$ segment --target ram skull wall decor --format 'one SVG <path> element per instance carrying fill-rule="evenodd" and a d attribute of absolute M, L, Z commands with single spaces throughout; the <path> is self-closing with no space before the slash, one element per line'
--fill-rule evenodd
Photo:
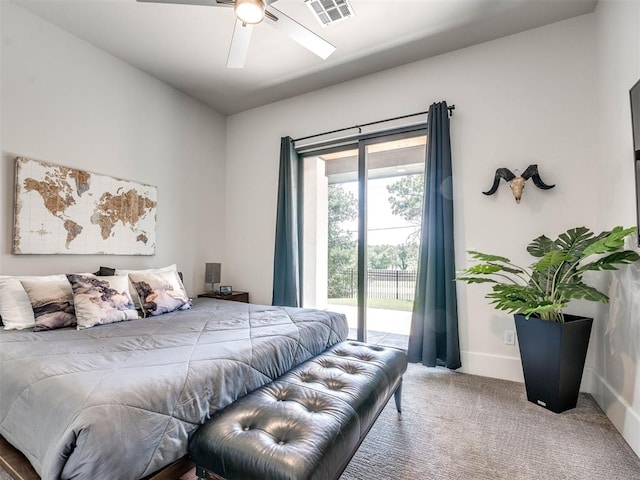
<path fill-rule="evenodd" d="M 528 166 L 522 175 L 517 176 L 508 169 L 506 168 L 499 168 L 496 170 L 493 184 L 490 190 L 482 193 L 486 195 L 491 195 L 496 192 L 501 178 L 510 183 L 510 187 L 517 203 L 519 204 L 521 200 L 526 181 L 530 178 L 533 180 L 534 185 L 541 189 L 546 190 L 553 188 L 556 185 L 546 185 L 539 176 L 537 163 Z"/>

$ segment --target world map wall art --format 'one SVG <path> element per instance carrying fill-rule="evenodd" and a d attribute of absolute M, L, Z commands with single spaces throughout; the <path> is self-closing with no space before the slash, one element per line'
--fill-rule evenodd
<path fill-rule="evenodd" d="M 157 191 L 156 187 L 26 158 L 18 157 L 16 161 L 16 173 L 13 254 L 106 254 L 129 255 L 154 255 L 156 239 L 155 235 L 156 223 Z"/>

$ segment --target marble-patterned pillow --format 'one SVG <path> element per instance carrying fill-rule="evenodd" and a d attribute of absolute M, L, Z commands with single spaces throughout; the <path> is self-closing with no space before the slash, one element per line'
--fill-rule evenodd
<path fill-rule="evenodd" d="M 185 297 L 189 297 L 186 291 L 182 282 L 180 274 L 177 270 L 176 263 L 168 266 L 159 268 L 146 269 L 136 270 L 132 270 L 116 269 L 114 275 L 147 274 L 161 274 L 169 272 L 173 272 L 176 279 L 175 284 L 179 286 L 182 293 Z M 130 293 L 135 302 L 137 300 L 137 293 L 135 288 L 132 283 L 130 286 Z"/>
<path fill-rule="evenodd" d="M 21 279 L 22 286 L 26 292 L 32 307 L 35 319 L 35 323 L 34 332 L 56 329 L 76 325 L 76 319 L 73 301 L 73 293 L 70 285 L 67 279 L 66 275 L 54 275 L 45 277 L 35 277 L 27 279 Z"/>
<path fill-rule="evenodd" d="M 66 274 L 73 291 L 73 298 L 78 330 L 95 326 L 139 318 L 135 305 L 129 293 L 129 283 L 126 276 L 100 276 L 81 274 Z"/>
<path fill-rule="evenodd" d="M 190 300 L 186 294 L 184 288 L 175 272 L 164 272 L 160 273 L 129 273 L 129 278 L 137 293 L 144 316 L 153 316 L 162 314 L 177 310 L 185 310 L 191 308 Z"/>

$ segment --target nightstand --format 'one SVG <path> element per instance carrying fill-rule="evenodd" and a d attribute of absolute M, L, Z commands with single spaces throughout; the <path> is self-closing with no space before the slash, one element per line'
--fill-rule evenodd
<path fill-rule="evenodd" d="M 209 292 L 197 295 L 200 299 L 202 297 L 209 298 L 213 298 L 223 300 L 227 300 L 239 302 L 249 303 L 249 292 L 233 291 L 231 294 L 223 295 L 216 292 Z"/>

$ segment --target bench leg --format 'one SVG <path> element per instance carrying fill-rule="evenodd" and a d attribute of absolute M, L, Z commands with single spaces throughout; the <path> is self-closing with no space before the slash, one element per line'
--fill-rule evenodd
<path fill-rule="evenodd" d="M 396 408 L 398 413 L 401 414 L 401 406 L 402 386 L 402 379 L 401 379 L 399 384 L 394 393 L 394 396 Z"/>
<path fill-rule="evenodd" d="M 198 465 L 196 465 L 196 476 L 198 480 L 226 480 L 222 477 L 217 475 Z"/>

